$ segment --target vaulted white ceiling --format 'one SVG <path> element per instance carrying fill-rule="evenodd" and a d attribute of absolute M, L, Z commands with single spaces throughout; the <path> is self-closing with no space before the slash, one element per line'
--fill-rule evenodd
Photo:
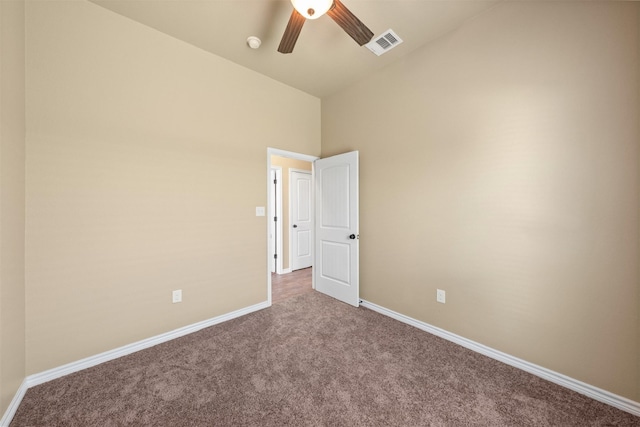
<path fill-rule="evenodd" d="M 379 57 L 364 47 L 360 47 L 334 22 L 327 16 L 305 22 L 293 52 L 289 54 L 277 53 L 277 48 L 291 13 L 292 6 L 289 0 L 91 0 L 92 2 L 117 13 L 310 94 L 321 98 L 363 78 L 374 71 L 402 58 L 410 52 L 464 24 L 466 20 L 470 19 L 496 4 L 497 0 L 343 0 L 343 4 L 378 36 L 391 28 L 403 39 L 403 43 Z M 256 50 L 249 48 L 246 41 L 249 36 L 258 36 L 263 44 Z"/>

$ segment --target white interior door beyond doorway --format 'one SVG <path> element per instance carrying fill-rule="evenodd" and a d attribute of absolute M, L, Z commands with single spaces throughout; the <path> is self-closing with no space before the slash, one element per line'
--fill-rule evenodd
<path fill-rule="evenodd" d="M 290 203 L 291 212 L 289 217 L 291 225 L 290 236 L 290 263 L 292 271 L 301 269 L 311 267 L 313 262 L 313 255 L 312 220 L 313 216 L 312 203 L 312 175 L 310 172 L 290 169 L 289 185 L 290 195 L 289 199 Z"/>

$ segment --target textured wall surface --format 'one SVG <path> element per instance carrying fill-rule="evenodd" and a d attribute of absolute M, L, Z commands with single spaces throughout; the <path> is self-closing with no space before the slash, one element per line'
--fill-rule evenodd
<path fill-rule="evenodd" d="M 27 374 L 32 374 L 267 300 L 266 217 L 255 217 L 255 206 L 266 206 L 266 181 L 267 147 L 316 154 L 320 151 L 320 100 L 260 75 L 87 2 L 49 1 L 27 4 L 27 161 L 26 188 Z M 182 289 L 183 303 L 171 304 L 171 290 Z"/>
<path fill-rule="evenodd" d="M 25 260 L 24 249 L 25 227 L 25 89 L 24 57 L 25 53 L 24 18 L 24 1 L 0 1 L 0 98 L 0 299 L 0 415 L 4 413 L 25 376 L 25 285 L 24 274 Z"/>
<path fill-rule="evenodd" d="M 639 193 L 638 4 L 629 2 L 505 2 L 410 56 L 346 90 L 322 101 L 322 156 L 357 149 L 361 155 L 361 296 L 365 299 L 523 359 L 632 399 L 640 400 L 638 364 L 639 356 L 638 197 Z M 436 304 L 436 288 L 447 291 L 447 304 Z"/>

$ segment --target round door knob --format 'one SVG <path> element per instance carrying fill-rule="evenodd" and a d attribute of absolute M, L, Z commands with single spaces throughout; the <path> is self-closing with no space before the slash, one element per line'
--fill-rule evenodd
<path fill-rule="evenodd" d="M 352 240 L 356 239 L 356 235 L 355 234 L 351 234 L 349 237 L 349 239 L 353 239 Z"/>
<path fill-rule="evenodd" d="M 295 223 L 293 226 L 293 228 L 297 228 L 298 227 Z"/>

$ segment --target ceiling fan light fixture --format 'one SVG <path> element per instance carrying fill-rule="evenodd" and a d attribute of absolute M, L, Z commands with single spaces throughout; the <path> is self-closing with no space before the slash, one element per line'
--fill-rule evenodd
<path fill-rule="evenodd" d="M 303 16 L 307 19 L 316 19 L 323 15 L 333 6 L 334 0 L 291 0 L 293 7 Z"/>

